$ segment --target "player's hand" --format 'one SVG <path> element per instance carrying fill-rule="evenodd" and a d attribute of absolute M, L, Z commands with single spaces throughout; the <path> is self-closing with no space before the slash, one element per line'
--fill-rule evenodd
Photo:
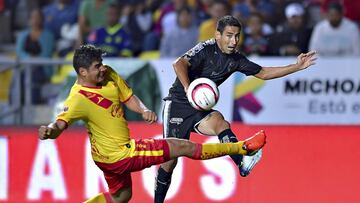
<path fill-rule="evenodd" d="M 314 65 L 317 58 L 315 56 L 316 52 L 314 51 L 310 51 L 310 52 L 303 54 L 305 53 L 301 53 L 297 58 L 297 65 L 298 65 L 300 70 L 305 69 L 312 65 Z"/>
<path fill-rule="evenodd" d="M 145 110 L 142 114 L 142 116 L 144 120 L 145 121 L 151 124 L 152 123 L 157 121 L 157 117 L 156 113 L 150 110 Z"/>
<path fill-rule="evenodd" d="M 38 136 L 40 140 L 44 140 L 50 138 L 51 133 L 53 129 L 47 126 L 40 126 L 40 128 L 38 130 Z"/>

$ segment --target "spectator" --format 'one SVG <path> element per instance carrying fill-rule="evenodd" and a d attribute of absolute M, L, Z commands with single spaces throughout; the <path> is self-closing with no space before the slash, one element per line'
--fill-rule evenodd
<path fill-rule="evenodd" d="M 177 26 L 172 30 L 168 33 L 164 35 L 161 42 L 160 51 L 160 57 L 177 57 L 183 54 L 192 47 L 196 44 L 198 35 L 198 30 L 193 22 L 192 11 L 189 7 L 183 7 L 177 11 Z"/>
<path fill-rule="evenodd" d="M 134 56 L 138 56 L 142 51 L 143 44 L 144 42 L 144 36 L 149 32 L 152 27 L 153 22 L 152 19 L 152 13 L 147 7 L 144 0 L 132 0 L 132 5 L 127 5 L 132 7 L 130 10 L 129 14 L 122 17 L 122 19 L 121 23 L 124 24 L 124 25 L 126 29 L 131 35 L 133 47 Z"/>
<path fill-rule="evenodd" d="M 263 16 L 263 19 L 265 19 L 267 23 L 273 23 L 273 17 L 275 12 L 275 8 L 274 3 L 268 0 L 241 0 L 233 6 L 233 15 L 237 18 L 242 21 L 247 21 L 251 14 L 255 12 L 258 13 Z"/>
<path fill-rule="evenodd" d="M 54 2 L 48 5 L 43 9 L 44 21 L 44 27 L 49 30 L 52 31 L 56 40 L 60 38 L 61 36 L 61 27 L 66 24 L 68 24 L 72 25 L 76 23 L 77 23 L 77 18 L 79 6 L 79 1 L 77 0 L 55 0 Z"/>
<path fill-rule="evenodd" d="M 185 0 L 171 0 L 170 2 L 163 5 L 160 9 L 160 15 L 158 19 L 156 21 L 154 26 L 154 30 L 146 35 L 145 37 L 143 50 L 146 51 L 152 50 L 156 50 L 158 49 L 160 44 L 160 40 L 163 34 L 166 33 L 171 30 L 176 26 L 176 10 L 180 9 L 182 7 L 187 6 L 187 1 Z"/>
<path fill-rule="evenodd" d="M 66 53 L 74 48 L 74 41 L 70 40 L 71 41 L 67 40 L 66 35 L 73 26 L 77 27 L 78 14 L 79 4 L 79 0 L 57 0 L 43 8 L 44 20 L 44 27 L 49 30 L 52 31 L 57 41 L 56 50 L 60 56 L 64 56 Z M 66 29 L 66 33 L 62 33 L 62 29 Z"/>
<path fill-rule="evenodd" d="M 119 23 L 120 13 L 118 5 L 114 4 L 110 4 L 107 10 L 106 15 L 107 21 L 107 25 L 96 29 L 89 35 L 88 39 L 88 43 L 95 45 L 102 48 L 106 52 L 106 56 L 113 57 L 121 56 L 122 57 L 127 57 L 132 56 L 131 43 L 130 36 L 125 30 L 122 24 Z"/>
<path fill-rule="evenodd" d="M 314 31 L 311 37 L 310 44 L 310 49 L 317 51 L 319 55 L 328 56 L 352 56 L 360 56 L 360 37 L 359 30 L 356 24 L 343 16 L 343 8 L 341 4 L 337 3 L 330 3 L 328 6 L 327 15 L 327 19 L 320 22 L 315 26 Z"/>
<path fill-rule="evenodd" d="M 216 24 L 218 20 L 219 19 L 224 16 L 228 14 L 230 10 L 230 6 L 227 1 L 223 0 L 215 0 L 211 6 L 209 10 L 211 18 L 207 20 L 202 23 L 201 24 L 199 28 L 199 36 L 198 41 L 204 41 L 213 37 L 216 30 Z"/>
<path fill-rule="evenodd" d="M 107 9 L 112 1 L 110 0 L 83 0 L 80 5 L 80 8 L 78 17 L 79 31 L 79 36 L 78 43 L 81 44 L 84 42 L 90 32 L 95 29 L 99 27 L 102 27 L 106 25 L 106 15 Z"/>
<path fill-rule="evenodd" d="M 52 56 L 54 44 L 54 38 L 53 34 L 49 31 L 43 28 L 43 16 L 41 10 L 36 9 L 31 12 L 30 21 L 30 25 L 29 29 L 22 32 L 19 35 L 16 42 L 16 54 L 19 59 L 23 59 L 33 57 L 44 57 L 49 58 Z M 48 67 L 38 66 L 31 69 L 33 89 L 32 90 L 32 103 L 37 104 L 44 102 L 41 96 L 41 86 L 46 83 L 51 76 L 53 71 Z"/>
<path fill-rule="evenodd" d="M 259 20 L 261 21 L 261 30 L 263 34 L 268 36 L 269 35 L 273 34 L 274 31 L 270 24 L 266 23 L 264 19 L 263 14 L 262 16 L 259 12 L 255 12 L 250 15 L 251 16 L 247 19 L 246 24 L 248 25 L 251 18 L 252 23 L 253 22 Z M 251 31 L 251 27 L 247 26 L 244 29 L 245 34 L 249 34 Z M 240 21 L 239 18 L 238 20 Z"/>
<path fill-rule="evenodd" d="M 321 5 L 324 0 L 305 0 L 304 3 L 308 15 L 307 18 L 307 22 L 310 27 L 314 27 L 317 23 L 324 19 L 324 14 L 321 9 Z"/>
<path fill-rule="evenodd" d="M 306 26 L 304 18 L 305 11 L 303 6 L 298 3 L 291 3 L 285 8 L 285 13 L 287 20 L 283 25 L 278 26 L 276 31 L 270 38 L 269 44 L 270 50 L 271 55 L 291 56 L 295 56 L 301 53 L 307 53 L 308 49 L 309 40 L 311 35 L 311 29 Z"/>
<path fill-rule="evenodd" d="M 210 10 L 212 3 L 213 5 L 214 0 L 196 0 L 194 6 L 195 14 L 196 18 L 195 16 L 196 25 L 199 25 L 206 20 L 207 20 L 212 17 L 208 14 L 210 13 L 209 8 Z"/>
<path fill-rule="evenodd" d="M 16 53 L 18 58 L 22 59 L 32 57 L 45 57 L 49 58 L 52 56 L 54 45 L 54 38 L 53 33 L 43 27 L 43 15 L 39 9 L 36 9 L 31 12 L 30 21 L 30 26 L 28 30 L 22 31 L 19 35 L 17 39 L 16 46 Z"/>
<path fill-rule="evenodd" d="M 249 18 L 247 22 L 247 26 L 245 29 L 245 38 L 243 44 L 242 51 L 247 55 L 268 55 L 268 49 L 269 51 L 268 42 L 268 35 L 265 34 L 264 29 L 264 23 L 261 14 L 257 13 L 253 13 Z"/>
<path fill-rule="evenodd" d="M 156 33 L 161 34 L 166 33 L 171 30 L 176 26 L 176 10 L 188 5 L 186 0 L 172 0 L 167 4 L 166 4 L 162 7 L 161 8 L 160 12 L 160 16 L 156 23 L 155 24 L 155 28 L 154 28 Z"/>
<path fill-rule="evenodd" d="M 330 3 L 335 2 L 342 3 L 343 7 L 343 16 L 344 16 L 356 23 L 360 26 L 360 1 L 356 0 L 318 0 L 322 2 L 321 3 L 322 11 L 325 13 Z"/>

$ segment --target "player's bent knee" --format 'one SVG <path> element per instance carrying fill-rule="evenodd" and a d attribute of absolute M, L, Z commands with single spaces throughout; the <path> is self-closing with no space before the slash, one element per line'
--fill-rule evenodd
<path fill-rule="evenodd" d="M 195 146 L 196 147 L 194 143 L 188 140 L 184 140 L 180 145 L 178 150 L 179 150 L 180 155 L 183 156 L 191 156 L 194 152 L 195 150 Z"/>
<path fill-rule="evenodd" d="M 127 203 L 131 200 L 132 194 L 131 195 L 123 197 L 119 197 L 115 198 L 113 196 L 112 201 L 114 203 Z"/>
<path fill-rule="evenodd" d="M 217 111 L 212 114 L 214 114 L 214 118 L 216 121 L 216 125 L 220 127 L 228 128 L 230 125 L 225 119 L 221 113 Z"/>
<path fill-rule="evenodd" d="M 224 130 L 230 128 L 230 124 L 226 121 L 220 112 L 216 111 L 215 111 L 208 115 L 208 118 L 203 120 L 198 127 L 198 130 L 202 133 L 206 135 L 210 135 L 214 136 L 217 135 Z"/>
<path fill-rule="evenodd" d="M 170 152 L 170 157 L 172 158 L 176 158 L 182 156 L 187 156 L 193 152 L 195 148 L 195 144 L 188 140 L 180 139 L 169 139 L 171 140 L 167 140 L 169 144 Z"/>
<path fill-rule="evenodd" d="M 121 189 L 114 194 L 110 195 L 112 196 L 112 199 L 113 203 L 125 203 L 129 202 L 132 197 L 132 190 L 130 186 L 129 188 L 125 188 Z"/>
<path fill-rule="evenodd" d="M 176 158 L 174 159 L 173 159 L 162 164 L 161 165 L 160 167 L 162 168 L 167 172 L 172 172 L 176 166 L 177 164 L 177 158 Z"/>
<path fill-rule="evenodd" d="M 213 114 L 211 115 L 218 119 L 224 120 L 224 118 L 222 114 L 218 111 L 214 111 L 210 114 Z"/>

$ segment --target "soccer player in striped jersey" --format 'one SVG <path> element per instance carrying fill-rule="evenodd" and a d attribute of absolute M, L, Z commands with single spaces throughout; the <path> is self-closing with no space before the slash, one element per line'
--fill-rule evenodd
<path fill-rule="evenodd" d="M 77 73 L 77 80 L 73 86 L 64 104 L 63 112 L 58 115 L 55 121 L 46 126 L 40 126 L 38 135 L 41 140 L 57 138 L 68 126 L 78 120 L 83 120 L 87 129 L 91 144 L 92 157 L 96 164 L 103 172 L 109 188 L 109 192 L 100 194 L 85 202 L 92 203 L 128 202 L 132 195 L 132 188 L 131 173 L 182 156 L 197 160 L 204 160 L 226 155 L 234 155 L 238 154 L 247 155 L 255 153 L 263 147 L 266 141 L 265 133 L 261 131 L 246 140 L 233 143 L 199 144 L 186 140 L 174 138 L 162 139 L 131 139 L 127 122 L 124 117 L 123 104 L 131 110 L 140 114 L 147 123 L 154 123 L 157 119 L 157 115 L 146 107 L 122 78 L 110 67 L 102 64 L 103 50 L 92 45 L 84 45 L 75 51 L 73 65 Z"/>

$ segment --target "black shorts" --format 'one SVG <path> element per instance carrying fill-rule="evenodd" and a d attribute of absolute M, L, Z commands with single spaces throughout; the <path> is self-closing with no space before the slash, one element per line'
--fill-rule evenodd
<path fill-rule="evenodd" d="M 173 137 L 185 139 L 190 139 L 190 132 L 196 132 L 201 134 L 197 129 L 198 126 L 202 119 L 215 110 L 205 111 L 199 111 L 194 108 L 189 104 L 185 103 L 180 103 L 168 100 L 166 100 L 163 111 L 163 134 L 164 138 Z"/>

